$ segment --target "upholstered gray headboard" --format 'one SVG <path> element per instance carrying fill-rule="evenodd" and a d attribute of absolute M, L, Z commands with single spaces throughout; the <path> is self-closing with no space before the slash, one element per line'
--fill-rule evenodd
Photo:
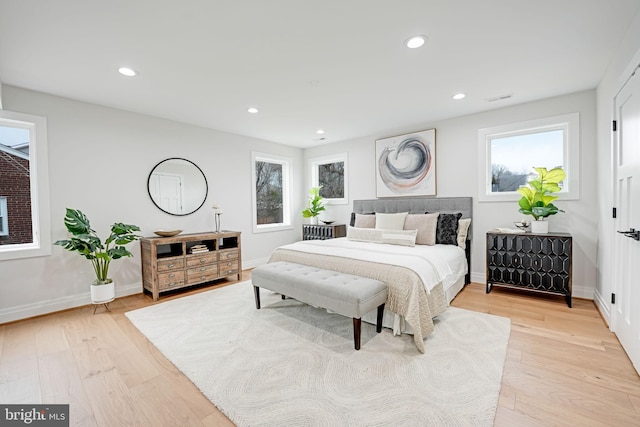
<path fill-rule="evenodd" d="M 361 214 L 378 212 L 383 213 L 390 213 L 407 212 L 415 214 L 429 212 L 438 212 L 449 213 L 462 212 L 462 218 L 472 218 L 472 197 L 426 198 L 413 198 L 392 198 L 361 200 L 354 200 L 353 205 L 353 212 Z"/>
<path fill-rule="evenodd" d="M 417 214 L 428 212 L 454 213 L 461 212 L 463 218 L 472 218 L 472 197 L 422 198 L 392 198 L 361 200 L 353 200 L 353 212 L 358 214 L 383 213 L 390 213 L 407 212 Z M 471 244 L 467 244 L 465 249 L 467 260 L 469 273 L 467 275 L 465 282 L 470 283 L 470 273 L 471 269 L 470 262 L 471 257 L 470 252 Z M 467 235 L 467 241 L 471 240 L 472 232 L 471 227 Z"/>

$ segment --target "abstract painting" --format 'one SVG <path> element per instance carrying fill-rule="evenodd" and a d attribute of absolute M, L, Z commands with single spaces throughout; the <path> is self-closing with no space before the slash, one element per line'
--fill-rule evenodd
<path fill-rule="evenodd" d="M 423 131 L 376 140 L 376 187 L 377 197 L 410 196 L 425 196 L 436 195 L 436 164 L 435 141 L 435 128 Z"/>

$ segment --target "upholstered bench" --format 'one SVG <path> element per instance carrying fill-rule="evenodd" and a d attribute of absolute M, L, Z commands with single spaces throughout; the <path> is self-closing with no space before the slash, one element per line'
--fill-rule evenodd
<path fill-rule="evenodd" d="M 353 319 L 355 349 L 360 350 L 361 334 L 361 317 L 373 309 L 378 308 L 376 331 L 381 333 L 383 312 L 388 292 L 387 286 L 382 282 L 377 280 L 289 262 L 280 261 L 266 264 L 253 269 L 251 275 L 254 291 L 256 308 L 260 310 L 260 288 L 264 288 L 299 301 L 306 304 L 327 309 L 331 311 Z"/>

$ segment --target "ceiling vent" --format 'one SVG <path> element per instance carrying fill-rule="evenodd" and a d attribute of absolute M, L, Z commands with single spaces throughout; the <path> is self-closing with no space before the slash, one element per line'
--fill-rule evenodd
<path fill-rule="evenodd" d="M 515 95 L 511 94 L 504 94 L 506 95 L 502 95 L 495 97 L 489 98 L 488 97 L 487 102 L 493 102 L 506 100 L 511 98 Z"/>

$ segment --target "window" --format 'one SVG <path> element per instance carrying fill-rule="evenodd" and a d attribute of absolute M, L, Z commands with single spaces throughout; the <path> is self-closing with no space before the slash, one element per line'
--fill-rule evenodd
<path fill-rule="evenodd" d="M 347 183 L 347 152 L 333 155 L 315 158 L 309 160 L 309 167 L 311 174 L 311 183 L 310 187 L 321 186 L 320 194 L 329 204 L 348 204 Z"/>
<path fill-rule="evenodd" d="M 291 221 L 290 186 L 290 159 L 271 155 L 256 153 L 252 153 L 253 177 L 254 232 L 265 232 L 292 228 Z"/>
<path fill-rule="evenodd" d="M 479 130 L 479 170 L 481 174 L 479 181 L 479 201 L 517 201 L 521 197 L 517 190 L 521 186 L 526 185 L 531 175 L 535 174 L 534 167 L 545 167 L 549 169 L 561 166 L 568 176 L 561 184 L 562 189 L 560 196 L 563 200 L 579 198 L 579 113 L 565 115 L 495 127 Z"/>
<path fill-rule="evenodd" d="M 4 234 L 0 231 L 0 260 L 12 259 L 47 255 L 51 254 L 51 240 L 50 235 L 46 119 L 42 117 L 0 110 L 0 198 L 4 198 L 0 214 Z"/>
<path fill-rule="evenodd" d="M 0 197 L 0 236 L 8 236 L 8 229 L 7 208 L 7 198 L 5 197 Z"/>

